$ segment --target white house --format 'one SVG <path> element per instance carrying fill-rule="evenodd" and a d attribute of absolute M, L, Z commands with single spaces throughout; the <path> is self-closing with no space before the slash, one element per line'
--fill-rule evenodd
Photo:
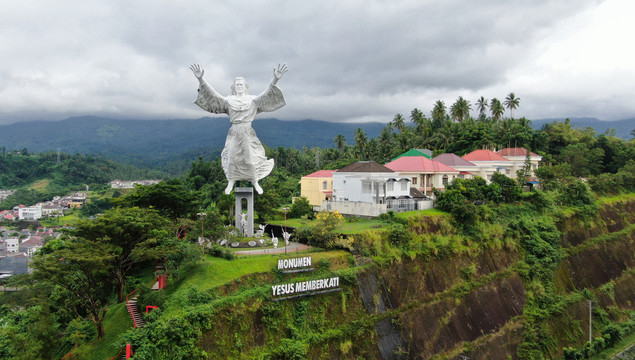
<path fill-rule="evenodd" d="M 14 253 L 18 252 L 19 248 L 20 242 L 18 238 L 7 238 L 6 240 L 5 238 L 6 249 L 7 253 Z"/>
<path fill-rule="evenodd" d="M 362 161 L 347 166 L 333 173 L 333 194 L 332 201 L 324 201 L 321 210 L 337 210 L 344 214 L 360 216 L 376 216 L 389 210 L 401 211 L 414 209 L 414 202 L 410 195 L 409 179 L 401 177 L 390 169 L 373 161 Z"/>
<path fill-rule="evenodd" d="M 472 173 L 476 176 L 479 176 L 483 178 L 490 184 L 493 174 L 497 172 L 505 175 L 511 178 L 516 178 L 516 173 L 512 173 L 513 163 L 500 155 L 490 150 L 483 149 L 481 150 L 476 150 L 463 156 L 462 158 L 476 165 L 478 169 L 477 171 Z"/>
<path fill-rule="evenodd" d="M 19 220 L 37 220 L 41 218 L 42 218 L 42 205 L 43 204 L 39 203 L 37 205 L 30 207 L 20 207 L 18 211 L 19 212 L 18 214 Z"/>
<path fill-rule="evenodd" d="M 423 192 L 425 196 L 431 195 L 432 188 L 443 190 L 452 180 L 460 175 L 460 171 L 446 165 L 440 162 L 429 159 L 423 156 L 404 156 L 392 161 L 385 166 L 396 172 L 401 176 L 411 179 L 411 186 Z"/>
<path fill-rule="evenodd" d="M 511 171 L 515 178 L 518 171 L 524 169 L 527 158 L 527 149 L 523 148 L 505 148 L 498 151 L 497 153 L 512 163 L 513 165 Z M 529 167 L 530 165 L 529 174 L 530 177 L 535 177 L 535 171 L 539 166 L 540 161 L 541 161 L 543 157 L 530 151 L 529 154 Z"/>

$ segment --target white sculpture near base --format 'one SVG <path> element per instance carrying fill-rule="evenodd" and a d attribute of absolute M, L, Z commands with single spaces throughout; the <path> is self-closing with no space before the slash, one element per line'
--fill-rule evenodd
<path fill-rule="evenodd" d="M 283 231 L 283 237 L 285 241 L 285 245 L 287 246 L 289 245 L 289 241 L 291 234 L 285 231 Z"/>
<path fill-rule="evenodd" d="M 225 193 L 229 194 L 233 188 L 235 181 L 240 180 L 251 181 L 258 194 L 262 194 L 263 191 L 258 182 L 270 173 L 274 165 L 273 159 L 267 159 L 263 147 L 251 125 L 257 113 L 275 111 L 286 104 L 282 92 L 276 85 L 278 81 L 288 70 L 284 63 L 273 70 L 273 78 L 267 89 L 257 96 L 248 95 L 248 86 L 244 78 L 240 77 L 235 78 L 232 88 L 232 95 L 224 97 L 203 80 L 204 71 L 198 64 L 194 64 L 189 67 L 199 82 L 198 96 L 195 103 L 204 110 L 213 113 L 223 113 L 228 114 L 232 125 L 229 130 L 224 149 L 221 154 L 221 161 L 228 183 Z"/>
<path fill-rule="evenodd" d="M 272 240 L 274 248 L 276 248 L 277 250 L 278 244 L 278 238 L 274 236 L 273 238 L 272 236 Z"/>
<path fill-rule="evenodd" d="M 260 224 L 259 226 L 259 230 L 256 232 L 255 237 L 260 239 L 260 238 L 264 237 L 264 236 L 266 225 Z"/>
<path fill-rule="evenodd" d="M 248 227 L 247 220 L 247 214 L 245 213 L 241 213 L 240 216 L 241 217 L 240 224 L 241 228 L 240 230 L 243 235 L 243 236 L 247 236 L 247 225 Z"/>

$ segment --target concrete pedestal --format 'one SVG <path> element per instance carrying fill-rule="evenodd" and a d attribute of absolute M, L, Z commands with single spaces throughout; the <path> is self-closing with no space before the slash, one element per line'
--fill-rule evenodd
<path fill-rule="evenodd" d="M 241 229 L 241 215 L 243 212 L 242 203 L 242 199 L 247 199 L 247 227 L 245 232 L 248 237 L 253 237 L 254 233 L 254 201 L 253 188 L 249 187 L 237 187 L 234 189 L 235 195 L 235 224 L 236 228 Z"/>

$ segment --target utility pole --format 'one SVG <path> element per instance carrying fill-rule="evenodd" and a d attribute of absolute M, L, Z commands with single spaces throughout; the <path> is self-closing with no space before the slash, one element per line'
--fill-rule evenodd
<path fill-rule="evenodd" d="M 592 310 L 593 306 L 592 305 L 593 301 L 591 300 L 587 300 L 589 305 L 589 344 L 592 344 Z"/>
<path fill-rule="evenodd" d="M 207 213 L 203 212 L 199 213 L 197 213 L 197 217 L 198 215 L 201 219 L 201 242 L 203 257 L 203 261 L 205 258 L 205 249 L 204 230 L 204 220 L 206 215 L 207 217 Z"/>

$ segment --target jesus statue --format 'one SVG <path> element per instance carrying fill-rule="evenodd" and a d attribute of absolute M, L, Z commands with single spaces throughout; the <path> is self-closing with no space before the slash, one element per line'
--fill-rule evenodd
<path fill-rule="evenodd" d="M 248 86 L 244 78 L 236 77 L 231 88 L 233 94 L 226 97 L 221 95 L 203 79 L 204 71 L 198 64 L 194 64 L 189 67 L 199 82 L 198 97 L 194 103 L 206 111 L 219 114 L 224 113 L 229 115 L 231 124 L 221 156 L 221 162 L 228 184 L 224 193 L 229 194 L 233 189 L 235 181 L 240 180 L 251 181 L 256 191 L 261 195 L 263 191 L 258 181 L 265 177 L 272 171 L 274 164 L 273 159 L 267 159 L 263 147 L 251 125 L 256 115 L 261 112 L 269 112 L 277 110 L 286 104 L 281 90 L 277 87 L 277 83 L 288 70 L 285 64 L 279 65 L 273 71 L 273 78 L 267 89 L 257 96 L 248 95 Z"/>

